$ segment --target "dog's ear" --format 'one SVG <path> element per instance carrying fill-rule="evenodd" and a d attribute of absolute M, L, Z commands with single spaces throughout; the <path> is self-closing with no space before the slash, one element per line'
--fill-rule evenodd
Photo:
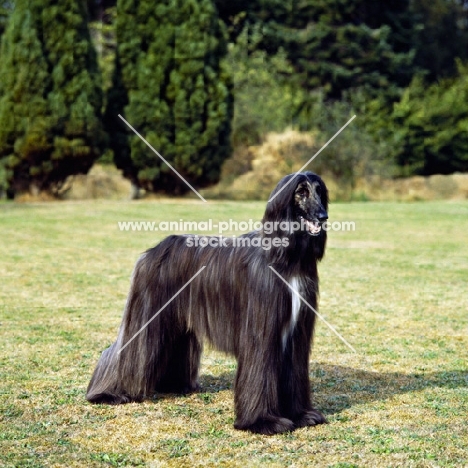
<path fill-rule="evenodd" d="M 327 233 L 322 224 L 322 229 L 319 235 L 315 240 L 314 247 L 314 254 L 317 260 L 321 260 L 324 256 L 327 239 Z M 317 176 L 318 177 L 318 181 L 320 185 L 320 197 L 321 203 L 324 209 L 328 212 L 328 208 L 329 200 L 328 190 L 324 182 L 321 178 Z"/>
<path fill-rule="evenodd" d="M 271 193 L 266 208 L 263 219 L 263 222 L 270 222 L 293 221 L 294 219 L 293 212 L 294 214 L 294 195 L 297 185 L 297 180 L 292 180 L 300 177 L 296 174 L 291 174 L 282 178 L 276 187 Z"/>
<path fill-rule="evenodd" d="M 321 178 L 319 178 L 320 190 L 320 196 L 322 205 L 326 211 L 328 211 L 329 197 L 328 190 L 324 182 Z"/>

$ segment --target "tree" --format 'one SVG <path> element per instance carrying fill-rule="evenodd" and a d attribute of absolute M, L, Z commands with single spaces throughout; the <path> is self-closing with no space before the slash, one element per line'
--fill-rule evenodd
<path fill-rule="evenodd" d="M 13 8 L 12 2 L 8 1 L 1 1 L 0 4 L 0 37 L 1 37 L 5 30 L 9 15 L 10 15 Z"/>
<path fill-rule="evenodd" d="M 293 71 L 283 50 L 274 55 L 269 55 L 264 51 L 257 48 L 257 42 L 256 38 L 260 38 L 259 34 L 247 34 L 247 30 L 245 29 L 237 38 L 236 43 L 230 43 L 226 63 L 227 69 L 233 81 L 235 98 L 232 139 L 234 147 L 246 146 L 259 144 L 267 132 L 279 132 L 294 124 L 293 111 L 302 97 L 300 90 L 294 89 L 290 84 Z"/>
<path fill-rule="evenodd" d="M 101 151 L 105 137 L 100 121 L 102 94 L 95 52 L 92 46 L 87 25 L 86 9 L 84 3 L 71 0 L 64 0 L 59 3 L 52 0 L 17 0 L 2 41 L 0 71 L 0 165 L 11 193 L 50 191 L 56 193 L 69 175 L 87 172 Z"/>
<path fill-rule="evenodd" d="M 459 61 L 458 66 L 458 75 L 453 78 L 447 78 L 428 86 L 421 77 L 415 78 L 410 86 L 405 92 L 400 102 L 396 104 L 389 123 L 392 130 L 394 142 L 394 158 L 401 167 L 401 175 L 418 174 L 424 175 L 439 174 L 449 174 L 456 171 L 468 172 L 468 66 L 463 66 Z"/>
<path fill-rule="evenodd" d="M 90 14 L 90 18 L 89 27 L 91 36 L 98 56 L 98 60 L 102 75 L 103 91 L 106 93 L 111 86 L 115 60 L 116 42 L 115 32 L 116 12 L 116 0 L 88 0 L 88 7 Z"/>
<path fill-rule="evenodd" d="M 151 191 L 162 191 L 175 194 L 187 191 L 187 187 L 117 116 L 121 114 L 191 183 L 199 187 L 218 181 L 221 163 L 231 154 L 229 141 L 232 104 L 230 79 L 220 63 L 226 52 L 225 29 L 219 20 L 211 0 L 165 0 L 155 4 L 149 0 L 119 0 L 117 6 L 117 22 L 116 26 L 117 44 L 116 64 L 112 87 L 109 92 L 106 119 L 116 164 L 135 186 Z"/>
<path fill-rule="evenodd" d="M 418 29 L 415 43 L 416 47 L 415 61 L 418 66 L 427 72 L 427 80 L 434 81 L 440 78 L 454 76 L 458 73 L 455 59 L 468 60 L 468 2 L 459 0 L 433 0 L 429 2 L 425 0 L 412 0 L 412 9 L 420 25 Z"/>
<path fill-rule="evenodd" d="M 321 88 L 328 98 L 339 99 L 347 89 L 365 88 L 372 95 L 385 92 L 398 99 L 400 89 L 410 83 L 413 72 L 414 39 L 418 26 L 408 0 L 397 0 L 390 2 L 376 2 L 372 0 L 291 0 L 287 1 L 263 0 L 226 2 L 217 0 L 222 16 L 230 25 L 231 38 L 235 39 L 243 27 L 255 32 L 259 24 L 264 39 L 257 46 L 274 55 L 283 47 L 294 69 L 297 86 L 310 92 Z"/>

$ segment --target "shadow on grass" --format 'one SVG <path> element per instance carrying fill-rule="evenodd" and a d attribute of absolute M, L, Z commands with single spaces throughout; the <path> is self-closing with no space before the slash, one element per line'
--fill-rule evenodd
<path fill-rule="evenodd" d="M 388 373 L 367 371 L 350 367 L 321 364 L 316 364 L 311 371 L 311 385 L 315 400 L 326 415 L 336 414 L 355 405 L 364 404 L 374 401 L 385 400 L 397 395 L 415 392 L 429 388 L 455 388 L 468 387 L 468 370 L 461 370 L 420 373 L 404 373 L 394 372 Z"/>
<path fill-rule="evenodd" d="M 327 415 L 335 414 L 353 406 L 390 398 L 396 395 L 414 392 L 429 388 L 455 388 L 468 387 L 468 370 L 445 371 L 428 373 L 384 373 L 374 372 L 342 366 L 336 366 L 324 364 L 316 364 L 312 366 L 310 376 L 313 399 L 317 406 Z M 203 374 L 200 378 L 200 392 L 206 394 L 219 392 L 232 389 L 235 376 L 235 372 L 227 372 L 219 375 Z M 159 394 L 158 399 L 170 398 L 170 395 Z"/>

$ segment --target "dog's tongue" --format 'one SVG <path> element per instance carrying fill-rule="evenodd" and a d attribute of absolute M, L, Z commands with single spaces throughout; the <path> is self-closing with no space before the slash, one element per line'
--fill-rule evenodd
<path fill-rule="evenodd" d="M 305 220 L 308 231 L 312 234 L 317 234 L 321 231 L 321 227 L 320 223 L 316 222 L 312 222 L 307 220 Z"/>

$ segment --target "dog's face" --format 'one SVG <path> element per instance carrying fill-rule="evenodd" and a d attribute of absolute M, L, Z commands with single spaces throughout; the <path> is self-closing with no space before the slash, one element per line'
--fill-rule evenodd
<path fill-rule="evenodd" d="M 326 192 L 326 188 L 322 180 L 314 174 L 309 172 L 300 175 L 294 194 L 294 213 L 297 219 L 301 224 L 301 230 L 312 236 L 318 236 L 322 229 L 322 225 L 328 218 L 328 214 L 326 210 L 328 196 Z"/>
<path fill-rule="evenodd" d="M 287 221 L 291 224 L 288 230 L 284 230 L 281 226 L 270 235 L 281 237 L 287 235 L 292 235 L 304 237 L 309 236 L 314 237 L 314 244 L 316 249 L 315 256 L 319 261 L 323 256 L 327 235 L 322 225 L 328 218 L 328 192 L 325 184 L 319 176 L 311 172 L 307 172 L 290 174 L 282 178 L 271 194 L 263 218 L 263 222 L 281 223 L 281 221 Z M 297 226 L 291 229 L 292 225 Z"/>

